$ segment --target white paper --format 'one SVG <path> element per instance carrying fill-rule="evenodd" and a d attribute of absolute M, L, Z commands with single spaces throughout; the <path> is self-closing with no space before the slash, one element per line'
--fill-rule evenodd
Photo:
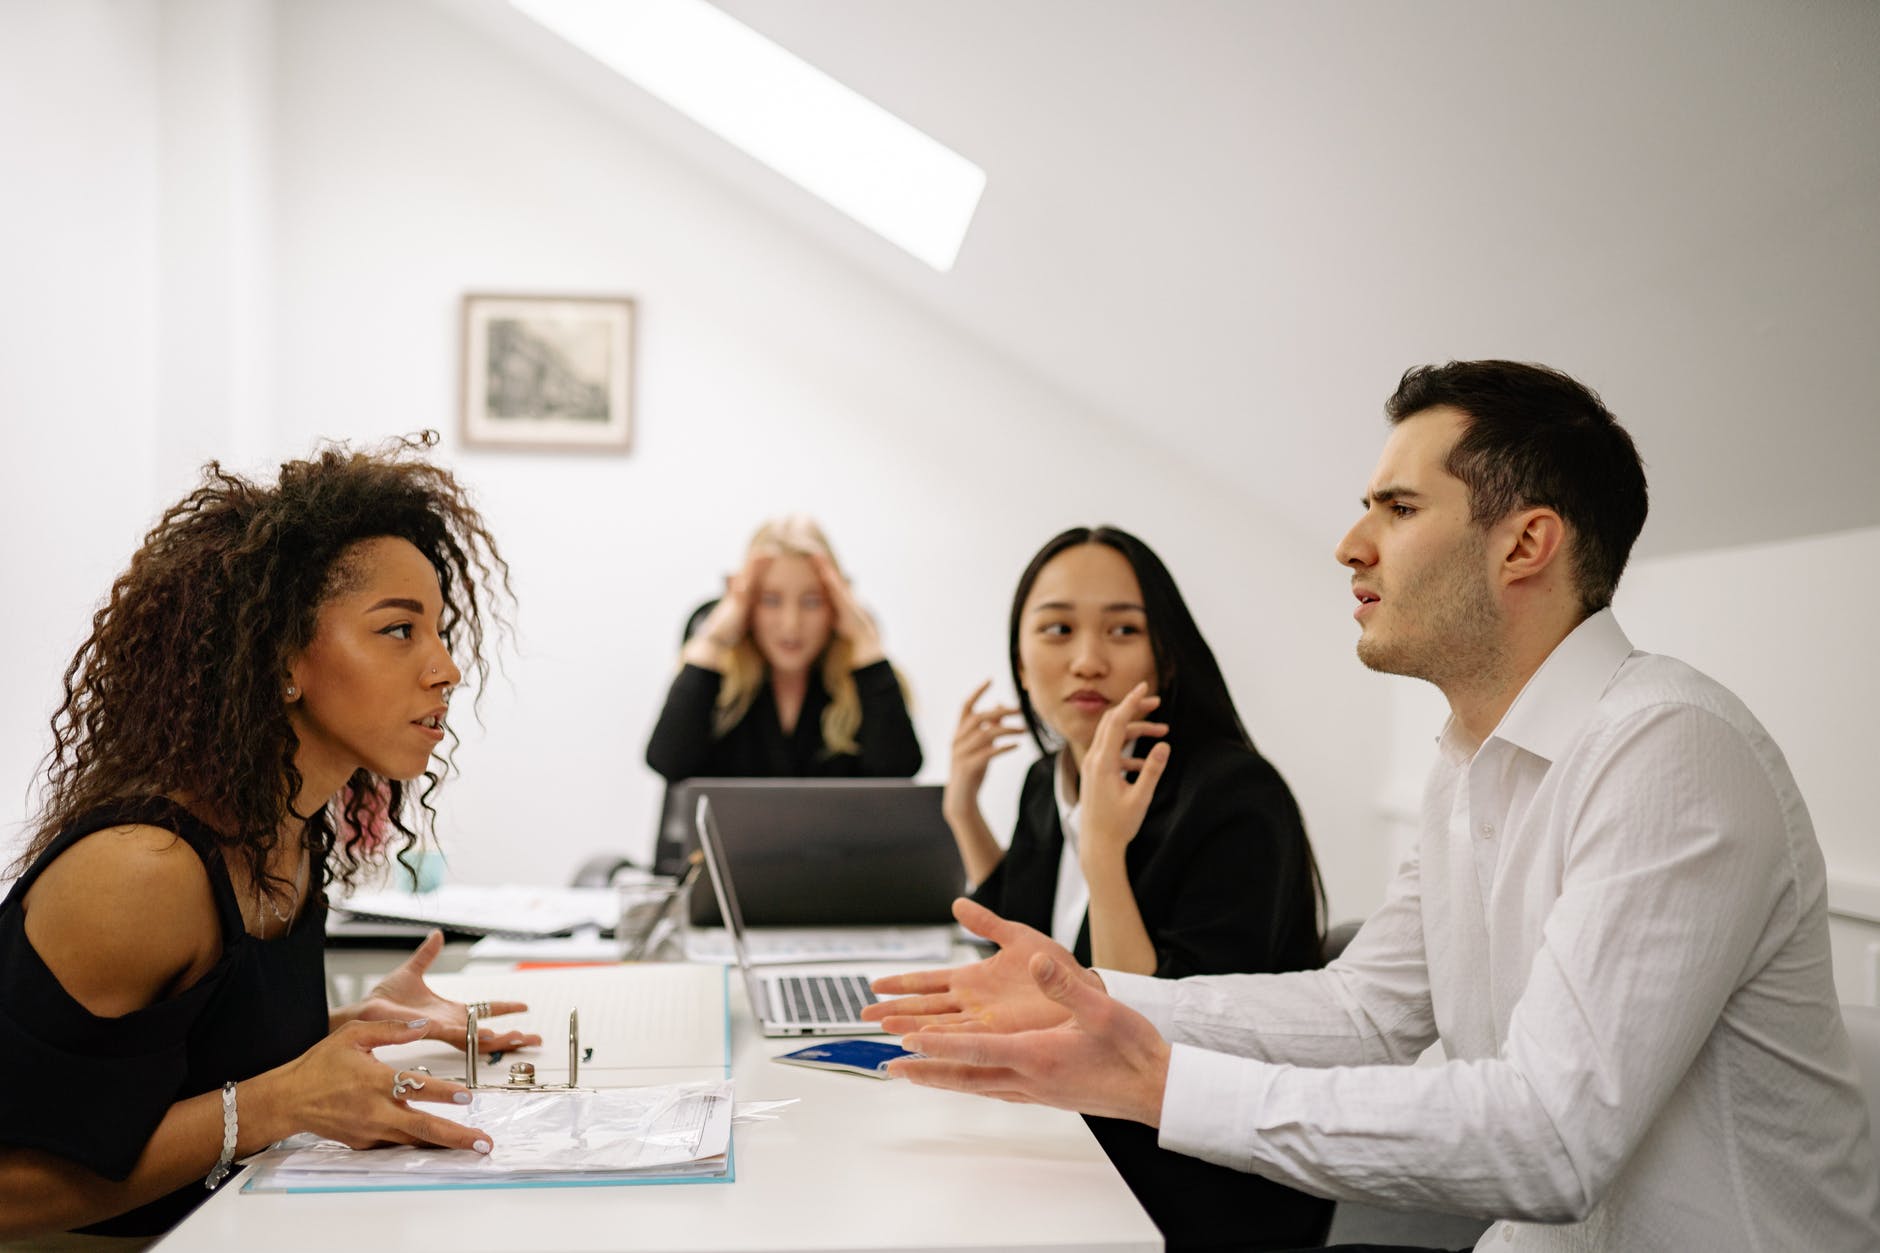
<path fill-rule="evenodd" d="M 576 888 L 515 885 L 451 885 L 421 893 L 397 892 L 356 893 L 335 904 L 336 909 L 358 917 L 430 924 L 464 932 L 532 936 L 555 935 L 588 924 L 611 930 L 616 925 L 622 909 L 619 895 L 611 888 Z"/>
<path fill-rule="evenodd" d="M 573 1092 L 478 1092 L 469 1106 L 425 1105 L 426 1112 L 488 1132 L 493 1146 L 490 1154 L 399 1145 L 360 1151 L 308 1135 L 294 1137 L 256 1159 L 258 1191 L 300 1186 L 382 1186 L 428 1182 L 501 1182 L 641 1174 L 721 1173 L 729 1142 L 733 1108 L 732 1084 L 727 1081 Z"/>

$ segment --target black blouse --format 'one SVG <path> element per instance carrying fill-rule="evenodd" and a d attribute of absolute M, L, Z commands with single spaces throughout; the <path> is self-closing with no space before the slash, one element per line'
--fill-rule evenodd
<path fill-rule="evenodd" d="M 1157 957 L 1157 977 L 1234 973 L 1279 973 L 1321 965 L 1316 905 L 1305 868 L 1309 848 L 1302 818 L 1287 785 L 1272 765 L 1252 750 L 1232 744 L 1172 745 L 1171 758 L 1125 860 L 1128 878 Z M 1319 1245 L 1330 1221 L 1331 1203 L 1262 1178 L 1159 1148 L 1156 1129 L 1128 1121 L 1088 1116 L 1089 1126 L 1173 1250 L 1218 1248 L 1287 1249 Z M 1055 796 L 1055 754 L 1033 764 L 1021 793 L 1017 826 L 1006 855 L 972 896 L 1001 915 L 1049 933 L 1064 840 Z M 1072 951 L 1082 963 L 1091 960 L 1088 918 Z"/>
<path fill-rule="evenodd" d="M 248 934 L 213 833 L 183 808 L 165 799 L 151 798 L 108 805 L 83 817 L 60 833 L 0 902 L 0 1052 L 14 1080 L 0 1085 L 0 1143 L 54 1153 L 115 1181 L 126 1178 L 171 1104 L 292 1061 L 325 1036 L 328 1024 L 324 985 L 325 901 L 316 894 L 284 937 L 263 941 Z M 208 872 L 224 951 L 207 975 L 173 997 L 113 1019 L 94 1015 L 66 992 L 25 936 L 23 900 L 40 872 L 77 841 L 104 828 L 137 824 L 176 832 L 202 859 Z M 81 1230 L 97 1235 L 148 1235 L 165 1231 L 207 1197 L 198 1181 L 143 1206 Z"/>
<path fill-rule="evenodd" d="M 885 659 L 854 670 L 862 717 L 856 735 L 859 753 L 830 754 L 822 740 L 821 718 L 831 699 L 815 670 L 793 731 L 784 733 L 770 683 L 764 682 L 745 716 L 720 738 L 713 735 L 713 711 L 724 677 L 715 671 L 687 663 L 673 682 L 645 753 L 648 764 L 671 783 L 689 778 L 802 777 L 911 777 L 922 765 L 922 756 L 896 674 Z"/>

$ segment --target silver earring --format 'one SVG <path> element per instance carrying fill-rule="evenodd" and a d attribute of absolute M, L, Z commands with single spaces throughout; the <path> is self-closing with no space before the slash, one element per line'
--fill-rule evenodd
<path fill-rule="evenodd" d="M 286 689 L 285 695 L 287 699 L 291 700 L 296 699 L 298 695 L 298 691 L 297 687 L 293 685 L 289 685 Z"/>

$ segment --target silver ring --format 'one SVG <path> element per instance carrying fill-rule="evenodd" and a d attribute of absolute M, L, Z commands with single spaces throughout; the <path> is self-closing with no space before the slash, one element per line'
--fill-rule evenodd
<path fill-rule="evenodd" d="M 490 1002 L 481 1000 L 468 1003 L 467 1009 L 475 1014 L 480 1019 L 490 1016 L 491 1012 Z"/>
<path fill-rule="evenodd" d="M 428 1067 L 418 1066 L 395 1072 L 391 1092 L 393 1099 L 402 1100 L 409 1091 L 421 1090 L 426 1086 L 424 1082 L 414 1076 L 421 1073 L 429 1077 Z"/>

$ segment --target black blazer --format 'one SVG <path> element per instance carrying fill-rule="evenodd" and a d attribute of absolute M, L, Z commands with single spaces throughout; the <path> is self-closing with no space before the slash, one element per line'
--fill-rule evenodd
<path fill-rule="evenodd" d="M 1273 973 L 1312 968 L 1320 964 L 1315 899 L 1299 889 L 1309 848 L 1300 812 L 1284 780 L 1264 758 L 1242 746 L 1220 743 L 1186 747 L 1176 744 L 1138 833 L 1126 850 L 1127 875 L 1157 956 L 1156 976 L 1174 978 L 1195 974 Z M 1022 790 L 1017 826 L 1004 859 L 975 890 L 972 898 L 998 913 L 1048 933 L 1064 839 L 1056 806 L 1053 754 L 1033 763 Z M 1082 963 L 1091 960 L 1087 920 L 1072 951 Z"/>
<path fill-rule="evenodd" d="M 688 663 L 674 680 L 646 750 L 647 763 L 671 783 L 694 777 L 911 777 L 922 765 L 922 756 L 897 677 L 885 659 L 854 671 L 862 717 L 856 734 L 858 753 L 830 754 L 822 740 L 821 717 L 831 700 L 818 675 L 813 675 L 793 732 L 784 733 L 769 682 L 764 682 L 745 716 L 721 737 L 713 736 L 714 709 L 723 675 Z"/>
<path fill-rule="evenodd" d="M 1299 810 L 1282 777 L 1264 758 L 1244 746 L 1222 743 L 1187 746 L 1171 742 L 1172 755 L 1138 833 L 1125 851 L 1128 877 L 1157 956 L 1157 977 L 1234 973 L 1275 973 L 1321 965 L 1315 899 L 1305 867 L 1309 847 Z M 1134 1122 L 1087 1116 L 1095 1136 L 1173 1250 L 1292 1249 L 1320 1245 L 1330 1222 L 1332 1203 L 1260 1177 L 1161 1149 L 1154 1129 Z M 1064 839 L 1055 802 L 1055 754 L 1034 763 L 1023 786 L 1016 829 L 1005 857 L 972 896 L 1005 917 L 1049 933 Z M 1073 951 L 1082 963 L 1091 960 L 1087 918 Z"/>
<path fill-rule="evenodd" d="M 910 777 L 919 771 L 923 759 L 897 675 L 885 660 L 853 670 L 861 712 L 856 754 L 829 754 L 821 737 L 821 716 L 831 699 L 822 682 L 819 657 L 792 734 L 783 733 L 770 684 L 764 682 L 746 715 L 722 737 L 713 736 L 713 714 L 723 675 L 688 663 L 675 678 L 646 749 L 646 763 L 672 784 L 689 778 L 836 777 Z M 681 642 L 695 633 L 718 602 L 715 598 L 696 608 L 688 619 Z"/>

